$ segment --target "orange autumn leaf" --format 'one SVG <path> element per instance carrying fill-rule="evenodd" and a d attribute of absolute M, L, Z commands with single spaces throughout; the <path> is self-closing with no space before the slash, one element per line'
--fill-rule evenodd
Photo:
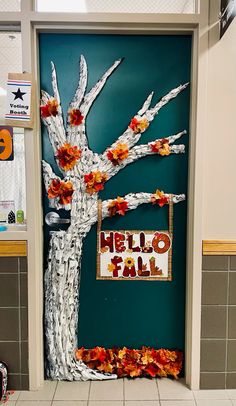
<path fill-rule="evenodd" d="M 117 214 L 124 216 L 126 211 L 128 210 L 128 202 L 126 201 L 122 198 L 118 196 L 115 200 L 111 201 L 108 205 L 108 210 L 110 217 L 111 217 Z"/>
<path fill-rule="evenodd" d="M 91 195 L 94 193 L 96 193 L 104 189 L 104 185 L 108 178 L 108 175 L 104 172 L 97 171 L 93 171 L 88 174 L 85 174 L 84 177 L 84 181 L 86 185 L 86 192 Z"/>
<path fill-rule="evenodd" d="M 154 204 L 156 204 L 162 207 L 169 202 L 168 196 L 166 196 L 164 192 L 157 189 L 156 192 L 151 195 L 151 202 Z"/>
<path fill-rule="evenodd" d="M 140 118 L 134 117 L 131 121 L 129 125 L 129 126 L 133 131 L 136 134 L 140 132 L 143 132 L 148 128 L 149 124 L 148 120 L 145 118 Z"/>
<path fill-rule="evenodd" d="M 63 205 L 65 205 L 70 204 L 72 200 L 72 196 L 74 191 L 72 182 L 68 181 L 66 182 L 56 178 L 54 179 L 53 179 L 49 187 L 48 192 L 48 198 L 51 199 L 59 198 L 59 203 Z"/>
<path fill-rule="evenodd" d="M 133 377 L 141 376 L 158 377 L 172 376 L 177 379 L 182 368 L 183 354 L 179 351 L 173 351 L 162 349 L 157 350 L 149 347 L 144 347 L 140 350 L 124 348 L 106 349 L 102 347 L 96 347 L 90 350 L 87 350 L 83 348 L 76 351 L 75 355 L 77 359 L 81 359 L 88 366 L 94 369 L 98 369 L 103 372 L 108 372 L 117 374 L 118 377 L 128 376 Z"/>
<path fill-rule="evenodd" d="M 81 113 L 79 109 L 73 109 L 69 111 L 69 122 L 71 126 L 77 126 L 81 124 L 82 124 L 84 117 Z"/>
<path fill-rule="evenodd" d="M 64 170 L 67 171 L 72 169 L 75 165 L 78 160 L 81 156 L 81 151 L 77 146 L 73 146 L 68 143 L 66 143 L 63 145 L 57 150 L 56 157 L 58 159 L 60 167 Z"/>
<path fill-rule="evenodd" d="M 47 118 L 51 116 L 55 116 L 54 117 L 58 115 L 58 101 L 55 99 L 49 99 L 46 104 L 40 106 L 41 115 L 43 118 Z"/>
<path fill-rule="evenodd" d="M 167 156 L 171 153 L 170 149 L 169 140 L 165 138 L 158 140 L 155 142 L 150 144 L 150 145 L 152 152 L 157 153 L 162 156 Z"/>
<path fill-rule="evenodd" d="M 107 157 L 113 164 L 114 165 L 119 165 L 124 160 L 128 157 L 129 153 L 129 149 L 127 144 L 119 143 L 118 143 L 114 149 L 111 149 L 107 151 Z"/>

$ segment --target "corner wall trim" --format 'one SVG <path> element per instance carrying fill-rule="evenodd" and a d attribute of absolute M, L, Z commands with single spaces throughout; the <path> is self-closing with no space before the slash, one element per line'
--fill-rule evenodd
<path fill-rule="evenodd" d="M 236 255 L 236 239 L 234 240 L 203 240 L 202 248 L 203 252 L 203 255 Z"/>
<path fill-rule="evenodd" d="M 0 257 L 23 257 L 27 256 L 27 241 L 13 241 L 7 240 L 9 241 L 1 241 L 0 244 Z"/>

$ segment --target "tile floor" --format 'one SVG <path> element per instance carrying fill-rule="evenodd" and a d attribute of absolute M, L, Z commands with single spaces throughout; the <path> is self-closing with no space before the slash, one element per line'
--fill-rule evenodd
<path fill-rule="evenodd" d="M 38 391 L 33 392 L 21 391 L 14 393 L 6 404 L 8 406 L 236 406 L 236 390 L 212 390 L 190 391 L 184 384 L 184 380 L 174 381 L 167 379 L 152 379 L 138 378 L 134 380 L 122 379 L 113 381 L 93 382 L 57 382 L 45 381 L 43 388 Z"/>

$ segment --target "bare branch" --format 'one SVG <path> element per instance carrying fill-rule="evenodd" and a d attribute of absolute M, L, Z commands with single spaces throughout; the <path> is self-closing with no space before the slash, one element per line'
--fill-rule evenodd
<path fill-rule="evenodd" d="M 115 61 L 112 66 L 108 69 L 102 77 L 90 91 L 86 94 L 82 103 L 80 107 L 80 110 L 84 117 L 86 117 L 93 103 L 103 88 L 108 78 L 119 65 L 122 61 L 122 59 L 118 59 L 120 60 Z"/>
<path fill-rule="evenodd" d="M 186 83 L 186 84 L 178 86 L 178 87 L 172 90 L 166 95 L 152 108 L 147 111 L 147 118 L 149 122 L 153 120 L 156 114 L 157 115 L 159 111 L 159 110 L 171 100 L 174 98 L 181 92 L 190 84 L 188 83 Z"/>
<path fill-rule="evenodd" d="M 151 198 L 152 194 L 150 193 L 138 192 L 140 193 L 130 193 L 124 196 L 123 198 L 128 204 L 128 210 L 135 210 L 139 205 L 144 204 L 150 204 L 151 202 Z M 104 200 L 102 203 L 102 217 L 103 219 L 110 216 L 109 215 L 108 206 L 114 199 L 107 199 L 109 200 Z M 97 221 L 97 204 L 94 204 L 93 207 L 90 217 L 88 221 L 90 225 L 95 224 Z M 185 195 L 183 194 L 179 194 L 181 195 L 172 195 L 173 203 L 176 204 L 180 202 L 185 200 Z M 165 196 L 168 197 L 171 195 L 165 193 Z"/>
<path fill-rule="evenodd" d="M 171 100 L 174 98 L 183 90 L 188 86 L 188 83 L 180 86 L 172 90 L 159 101 L 154 107 L 149 109 L 150 104 L 153 96 L 153 92 L 150 94 L 144 103 L 142 108 L 139 111 L 135 117 L 138 120 L 146 119 L 149 125 L 154 118 L 158 113 L 161 108 Z M 142 134 L 148 127 L 143 130 L 136 133 L 128 126 L 124 133 L 113 143 L 111 147 L 107 148 L 103 155 L 104 157 L 109 149 L 115 148 L 118 143 L 126 143 L 128 146 L 130 148 L 136 144 L 139 140 Z"/>
<path fill-rule="evenodd" d="M 140 116 L 144 115 L 150 106 L 150 104 L 151 104 L 154 93 L 153 90 L 145 101 L 142 107 L 138 112 L 137 114 Z"/>
<path fill-rule="evenodd" d="M 63 122 L 62 111 L 60 104 L 60 99 L 59 94 L 57 88 L 56 76 L 56 72 L 53 63 L 52 66 L 52 84 L 54 92 L 54 97 L 50 96 L 47 92 L 42 90 L 41 93 L 42 97 L 41 98 L 41 106 L 45 105 L 54 98 L 58 101 L 58 114 L 55 116 L 52 115 L 48 117 L 42 117 L 43 122 L 47 128 L 48 133 L 51 144 L 53 148 L 54 152 L 56 152 L 58 148 L 66 142 L 66 137 L 65 130 Z M 56 98 L 59 97 L 59 100 Z"/>
<path fill-rule="evenodd" d="M 70 108 L 73 109 L 78 109 L 82 101 L 86 90 L 87 84 L 87 75 L 88 77 L 87 66 L 86 61 L 83 55 L 81 55 L 80 60 L 80 73 L 79 84 L 74 97 L 70 105 Z"/>
<path fill-rule="evenodd" d="M 50 184 L 53 179 L 60 179 L 60 177 L 59 177 L 54 173 L 52 168 L 51 165 L 46 162 L 47 161 L 42 160 L 43 177 L 44 181 L 45 189 L 48 190 Z"/>
<path fill-rule="evenodd" d="M 50 187 L 51 183 L 54 179 L 60 180 L 61 181 L 62 179 L 54 173 L 52 168 L 47 162 L 43 160 L 42 163 L 43 171 L 43 175 L 44 183 L 46 191 L 48 191 L 49 187 Z M 49 201 L 49 207 L 57 209 L 61 209 L 70 210 L 71 206 L 70 204 L 66 205 L 63 205 L 59 203 L 59 198 L 50 198 Z"/>
<path fill-rule="evenodd" d="M 174 135 L 153 141 L 147 144 L 137 145 L 130 149 L 128 157 L 118 165 L 114 165 L 107 157 L 107 150 L 101 157 L 101 162 L 99 168 L 102 172 L 106 172 L 110 178 L 117 174 L 118 172 L 129 164 L 134 162 L 137 160 L 149 155 L 157 155 L 157 152 L 152 151 L 151 145 L 157 142 L 157 141 L 168 140 L 170 144 L 172 144 L 183 135 L 185 135 L 187 131 L 183 131 L 178 133 Z M 179 145 L 171 145 L 170 147 L 170 153 L 173 154 L 185 153 L 185 145 L 181 144 Z"/>

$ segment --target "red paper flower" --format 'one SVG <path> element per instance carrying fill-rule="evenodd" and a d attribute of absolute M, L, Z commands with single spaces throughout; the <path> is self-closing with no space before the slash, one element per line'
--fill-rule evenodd
<path fill-rule="evenodd" d="M 131 121 L 129 125 L 129 127 L 135 132 L 133 133 L 137 133 L 145 131 L 149 125 L 149 123 L 147 119 L 145 118 L 137 119 L 139 118 L 134 117 Z"/>
<path fill-rule="evenodd" d="M 106 173 L 98 171 L 95 171 L 84 175 L 84 179 L 86 186 L 86 192 L 90 194 L 91 195 L 94 193 L 96 193 L 104 189 L 104 185 L 108 178 L 108 176 Z"/>
<path fill-rule="evenodd" d="M 59 198 L 59 203 L 63 205 L 65 205 L 70 204 L 72 200 L 72 196 L 74 191 L 72 182 L 68 181 L 66 182 L 56 178 L 54 179 L 53 179 L 49 187 L 48 192 L 48 198 L 50 199 L 54 198 Z"/>
<path fill-rule="evenodd" d="M 118 165 L 124 160 L 128 157 L 129 153 L 129 149 L 127 144 L 119 143 L 118 143 L 114 149 L 108 150 L 107 155 L 108 159 L 114 164 L 112 165 Z"/>
<path fill-rule="evenodd" d="M 81 156 L 81 150 L 76 146 L 71 146 L 71 144 L 67 143 L 64 144 L 64 145 L 57 150 L 56 158 L 59 160 L 59 164 L 62 169 L 66 171 L 67 171 L 73 168 L 76 163 Z"/>
<path fill-rule="evenodd" d="M 167 156 L 171 153 L 170 149 L 169 140 L 165 138 L 158 140 L 154 143 L 150 144 L 152 152 L 160 154 L 162 156 Z"/>
<path fill-rule="evenodd" d="M 169 202 L 168 196 L 166 196 L 164 192 L 157 189 L 155 193 L 151 195 L 151 201 L 153 204 L 157 204 L 161 207 L 162 207 Z"/>
<path fill-rule="evenodd" d="M 124 198 L 118 197 L 116 197 L 118 198 L 109 203 L 108 208 L 108 209 L 109 214 L 111 217 L 117 214 L 124 216 L 126 211 L 128 210 L 128 202 L 123 199 Z"/>
<path fill-rule="evenodd" d="M 83 121 L 84 117 L 81 113 L 79 109 L 72 109 L 69 113 L 69 121 L 70 125 L 75 126 L 76 126 L 80 125 Z"/>
<path fill-rule="evenodd" d="M 90 350 L 87 350 L 82 347 L 75 352 L 76 359 L 85 362 L 88 367 L 99 370 L 103 372 L 108 372 L 117 374 L 120 377 L 128 376 L 133 377 L 140 376 L 161 377 L 170 375 L 177 379 L 182 368 L 183 356 L 182 352 L 162 349 L 157 350 L 149 347 L 143 347 L 139 350 L 133 349 L 129 349 L 125 347 L 121 349 L 117 348 L 113 349 L 105 349 L 100 347 L 96 347 Z"/>
<path fill-rule="evenodd" d="M 43 118 L 47 118 L 51 116 L 55 116 L 54 117 L 58 115 L 58 101 L 55 99 L 51 99 L 44 105 L 40 106 L 41 114 L 41 115 Z"/>

